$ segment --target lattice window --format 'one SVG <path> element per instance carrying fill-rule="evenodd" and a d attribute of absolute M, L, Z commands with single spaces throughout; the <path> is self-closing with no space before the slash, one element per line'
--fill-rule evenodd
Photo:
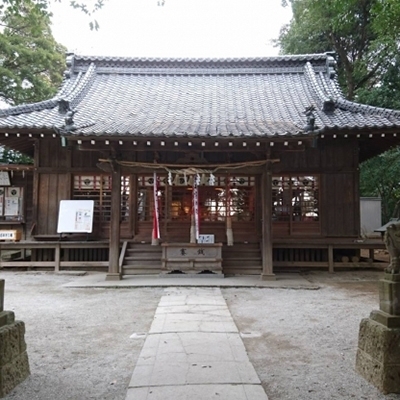
<path fill-rule="evenodd" d="M 153 175 L 149 176 L 142 176 L 138 178 L 137 205 L 138 221 L 152 221 L 153 217 L 154 209 L 154 180 Z M 164 218 L 165 201 L 165 188 L 164 188 L 166 177 L 162 176 L 157 176 L 159 188 L 157 194 L 158 198 L 159 212 L 159 218 L 162 219 Z"/>
<path fill-rule="evenodd" d="M 293 222 L 319 221 L 319 180 L 317 176 L 305 175 L 301 176 L 294 176 L 272 177 L 272 210 L 273 220 L 282 222 L 291 220 Z"/>
<path fill-rule="evenodd" d="M 96 175 L 74 175 L 73 192 L 73 200 L 94 200 L 94 222 L 101 223 L 109 222 L 111 218 L 111 190 L 112 180 L 110 175 L 104 175 L 100 174 Z M 127 221 L 129 218 L 130 178 L 124 175 L 121 179 L 121 221 Z"/>
<path fill-rule="evenodd" d="M 169 215 L 172 220 L 186 221 L 190 221 L 191 217 L 192 209 L 192 187 L 173 187 L 171 193 L 171 197 L 170 210 Z"/>
<path fill-rule="evenodd" d="M 199 207 L 200 217 L 202 221 L 225 221 L 227 216 L 230 215 L 234 221 L 250 221 L 254 219 L 254 209 L 255 205 L 254 200 L 254 186 L 246 187 L 230 187 L 229 189 L 225 186 L 199 186 Z M 172 187 L 172 199 L 170 209 L 170 215 L 172 219 L 189 221 L 191 217 L 192 207 L 192 187 Z"/>
<path fill-rule="evenodd" d="M 227 215 L 230 215 L 234 221 L 250 221 L 254 219 L 254 202 L 255 180 L 254 176 L 231 176 L 221 175 L 215 177 L 215 186 L 210 186 L 209 179 L 202 179 L 199 188 L 199 208 L 201 221 L 225 221 Z M 174 184 L 171 186 L 167 186 L 168 180 L 166 176 L 157 176 L 158 180 L 158 192 L 160 219 L 165 218 L 165 190 L 169 190 L 168 218 L 177 221 L 190 221 L 192 210 L 192 195 L 193 189 L 191 185 L 185 185 L 183 175 L 178 175 L 178 179 L 173 178 Z M 153 193 L 154 175 L 145 175 L 138 178 L 138 196 L 137 201 L 138 221 L 151 221 L 153 216 L 154 206 Z M 227 186 L 229 181 L 229 193 Z"/>

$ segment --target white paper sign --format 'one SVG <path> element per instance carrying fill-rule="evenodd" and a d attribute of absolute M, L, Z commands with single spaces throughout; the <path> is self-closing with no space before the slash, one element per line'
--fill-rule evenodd
<path fill-rule="evenodd" d="M 19 198 L 17 197 L 5 197 L 4 206 L 4 215 L 7 216 L 18 216 L 19 214 Z"/>
<path fill-rule="evenodd" d="M 10 181 L 9 172 L 7 171 L 0 171 L 0 186 L 10 186 Z"/>
<path fill-rule="evenodd" d="M 198 243 L 214 243 L 214 234 L 201 234 L 203 235 L 199 235 Z"/>
<path fill-rule="evenodd" d="M 93 228 L 93 224 L 94 200 L 60 200 L 57 233 L 91 233 Z"/>

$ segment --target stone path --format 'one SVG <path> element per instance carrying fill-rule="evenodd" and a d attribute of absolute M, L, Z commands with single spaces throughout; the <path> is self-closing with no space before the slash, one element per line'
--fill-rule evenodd
<path fill-rule="evenodd" d="M 268 400 L 253 366 L 249 360 L 242 340 L 219 288 L 167 288 L 159 303 L 154 319 L 135 368 L 129 386 L 126 400 L 203 400 L 207 399 L 230 400 Z"/>

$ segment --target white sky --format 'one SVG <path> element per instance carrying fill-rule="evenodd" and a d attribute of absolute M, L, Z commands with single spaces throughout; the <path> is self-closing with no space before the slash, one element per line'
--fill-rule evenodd
<path fill-rule="evenodd" d="M 72 9 L 69 5 L 69 0 L 62 0 L 61 4 L 52 2 L 53 20 L 53 34 L 57 41 L 65 45 L 69 50 L 81 55 L 121 56 L 132 57 L 178 57 L 193 58 L 210 57 L 215 58 L 238 57 L 253 57 L 277 55 L 279 50 L 271 45 L 271 40 L 278 37 L 281 26 L 291 20 L 291 9 L 281 7 L 281 0 L 165 0 L 164 6 L 157 6 L 158 0 L 107 0 L 103 9 L 94 15 L 100 25 L 99 31 L 90 31 L 89 26 L 90 17 L 77 10 Z"/>

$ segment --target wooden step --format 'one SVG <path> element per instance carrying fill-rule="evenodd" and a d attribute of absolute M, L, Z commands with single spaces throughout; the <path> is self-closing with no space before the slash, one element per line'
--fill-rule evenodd
<path fill-rule="evenodd" d="M 124 257 L 122 268 L 123 275 L 144 275 L 159 274 L 161 271 L 161 264 L 162 250 L 160 246 L 154 246 L 149 243 L 137 243 L 129 242 Z"/>
<path fill-rule="evenodd" d="M 222 255 L 223 260 L 222 263 L 224 273 L 230 275 L 259 275 L 262 270 L 262 261 L 260 245 L 257 243 L 240 243 L 233 246 L 223 246 Z"/>

